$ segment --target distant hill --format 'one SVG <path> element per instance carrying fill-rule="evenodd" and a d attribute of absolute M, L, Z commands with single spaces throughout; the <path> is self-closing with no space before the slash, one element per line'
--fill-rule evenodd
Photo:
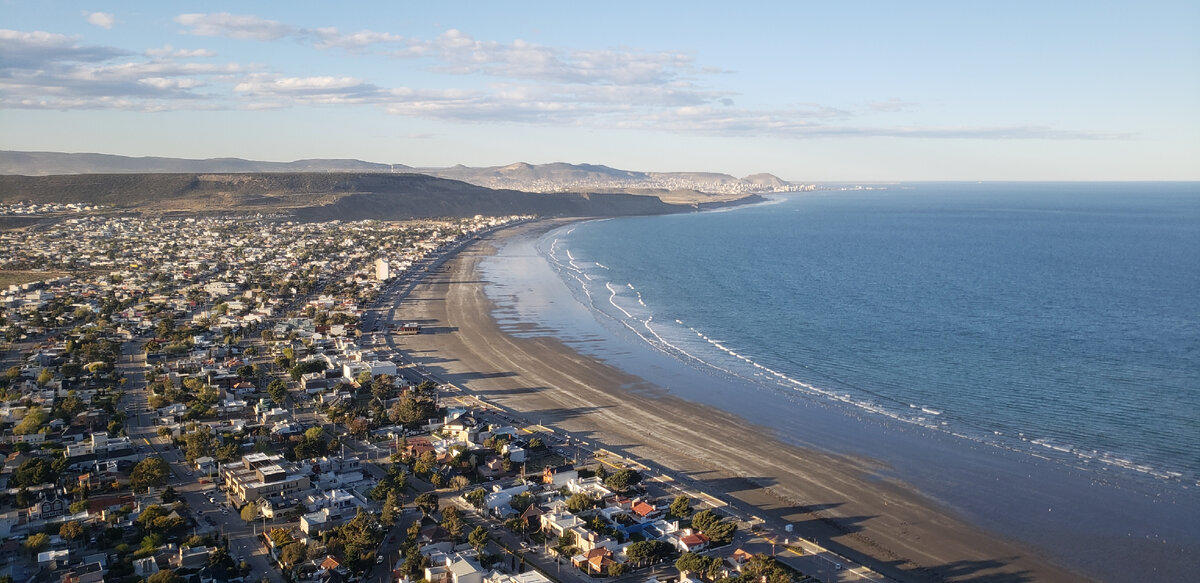
<path fill-rule="evenodd" d="M 285 213 L 303 220 L 400 219 L 457 216 L 527 214 L 546 216 L 619 216 L 682 212 L 709 205 L 669 204 L 656 197 L 625 194 L 541 193 L 489 189 L 461 182 L 413 173 L 279 173 L 197 173 L 85 174 L 45 176 L 0 176 L 0 201 L 67 202 L 100 204 L 148 213 L 194 212 Z M 758 197 L 748 197 L 737 202 L 748 202 Z"/>
<path fill-rule="evenodd" d="M 727 174 L 695 172 L 643 172 L 616 169 L 601 165 L 556 163 L 536 165 L 521 163 L 492 167 L 470 167 L 459 165 L 447 168 L 415 168 L 401 164 L 384 164 L 342 159 L 314 159 L 289 162 L 264 162 L 236 158 L 186 159 L 154 157 L 128 157 L 103 154 L 0 151 L 0 174 L 35 176 L 75 174 L 142 173 L 228 173 L 303 172 L 413 172 L 460 181 L 488 188 L 520 190 L 530 192 L 620 192 L 646 194 L 674 193 L 674 198 L 694 202 L 726 200 L 750 193 L 796 190 L 794 186 L 770 174 L 758 174 L 740 179 Z"/>
<path fill-rule="evenodd" d="M 36 176 L 75 174 L 142 173 L 278 172 L 390 172 L 393 165 L 372 163 L 349 159 L 316 159 L 287 162 L 274 162 L 254 161 L 237 158 L 190 159 L 156 157 L 131 157 L 92 153 L 75 153 L 0 151 L 0 174 Z M 409 170 L 408 166 L 396 165 L 394 170 L 401 171 Z"/>
<path fill-rule="evenodd" d="M 415 168 L 414 171 L 435 176 L 454 179 L 491 188 L 506 188 L 537 192 L 555 192 L 586 191 L 590 192 L 689 191 L 714 195 L 737 195 L 759 192 L 780 192 L 794 190 L 792 185 L 770 174 L 758 174 L 742 179 L 727 174 L 698 172 L 646 172 L 622 170 L 600 165 L 556 163 L 537 165 L 517 163 L 505 166 L 473 168 L 459 165 L 449 168 Z"/>

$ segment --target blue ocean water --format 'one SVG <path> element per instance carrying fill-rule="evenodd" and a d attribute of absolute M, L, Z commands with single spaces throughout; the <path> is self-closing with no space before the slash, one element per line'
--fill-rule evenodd
<path fill-rule="evenodd" d="M 597 318 L 695 368 L 739 379 L 758 389 L 746 399 L 769 400 L 775 396 L 828 402 L 896 423 L 914 424 L 961 439 L 1029 454 L 1103 475 L 1118 473 L 1192 489 L 1200 484 L 1200 189 L 1197 183 L 1038 183 L 940 184 L 892 185 L 870 190 L 831 190 L 775 197 L 769 203 L 718 212 L 594 221 L 572 225 L 546 236 L 538 245 Z"/>
<path fill-rule="evenodd" d="M 1052 559 L 1102 581 L 1191 580 L 1200 569 L 1200 208 L 1200 184 L 938 184 L 890 185 L 875 190 L 830 190 L 774 197 L 766 203 L 713 212 L 579 222 L 532 237 L 509 237 L 479 267 L 499 325 L 512 335 L 552 337 L 681 398 L 723 409 L 791 444 L 874 461 L 866 480 L 898 480 L 978 526 L 1031 545 Z"/>

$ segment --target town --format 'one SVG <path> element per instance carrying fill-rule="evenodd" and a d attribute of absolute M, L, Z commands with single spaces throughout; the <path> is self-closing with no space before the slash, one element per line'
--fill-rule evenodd
<path fill-rule="evenodd" d="M 382 318 L 380 307 L 396 305 L 427 271 L 489 231 L 534 219 L 528 215 L 430 221 L 297 223 L 273 217 L 142 217 L 72 213 L 53 226 L 0 232 L 0 270 L 43 275 L 12 283 L 0 295 L 4 349 L 0 381 L 2 436 L 0 581 L 199 581 L 395 581 L 439 583 L 532 583 L 600 578 L 633 581 L 802 581 L 808 577 L 772 554 L 822 554 L 831 571 L 851 572 L 811 543 L 763 534 L 753 516 L 734 512 L 718 498 L 651 475 L 647 466 L 504 411 L 412 364 L 395 340 L 421 334 L 421 324 Z"/>

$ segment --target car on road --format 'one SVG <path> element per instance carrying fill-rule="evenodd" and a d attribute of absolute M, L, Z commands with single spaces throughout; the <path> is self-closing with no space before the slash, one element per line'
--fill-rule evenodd
<path fill-rule="evenodd" d="M 377 555 L 376 563 L 377 565 L 382 564 L 384 559 L 383 555 Z"/>

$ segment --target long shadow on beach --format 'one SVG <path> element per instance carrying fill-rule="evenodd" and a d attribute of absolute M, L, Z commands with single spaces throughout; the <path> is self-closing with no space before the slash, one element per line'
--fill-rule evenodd
<path fill-rule="evenodd" d="M 701 471 L 699 472 L 690 472 L 685 475 L 684 479 L 689 481 L 695 488 L 705 492 L 720 492 L 723 498 L 727 496 L 734 496 L 740 492 L 767 488 L 778 483 L 777 478 L 768 476 L 738 476 L 704 477 L 705 475 L 717 473 L 710 471 Z"/>
<path fill-rule="evenodd" d="M 480 391 L 479 394 L 486 398 L 492 398 L 498 396 L 510 396 L 530 394 L 537 392 L 538 388 L 520 387 L 509 389 L 499 389 Z M 499 376 L 510 376 L 512 373 L 494 373 Z M 520 416 L 527 417 L 526 413 L 522 412 Z M 495 378 L 493 377 L 479 377 L 482 378 Z"/>
<path fill-rule="evenodd" d="M 922 570 L 932 573 L 935 580 L 950 580 L 958 582 L 983 583 L 1025 583 L 1034 580 L 1028 571 L 1020 571 L 1013 573 L 980 573 L 984 571 L 989 571 L 1002 568 L 1018 557 L 1006 557 L 1002 559 L 978 561 L 959 561 Z"/>
<path fill-rule="evenodd" d="M 1026 583 L 1035 580 L 1028 571 L 1006 572 L 995 572 L 1006 567 L 1015 557 L 1006 557 L 988 560 L 970 561 L 959 561 L 931 567 L 917 567 L 905 560 L 879 561 L 845 545 L 837 539 L 844 536 L 856 539 L 859 543 L 874 546 L 875 542 L 863 534 L 862 523 L 877 517 L 873 516 L 824 516 L 822 511 L 839 507 L 841 503 L 805 505 L 771 510 L 778 516 L 808 515 L 812 518 L 792 522 L 794 536 L 818 543 L 829 551 L 902 581 L 993 583 Z"/>
<path fill-rule="evenodd" d="M 609 408 L 613 406 L 591 406 L 589 407 L 533 409 L 524 412 L 523 417 L 529 421 L 544 425 L 554 425 Z M 571 431 L 571 436 L 577 439 L 581 438 L 590 439 L 589 432 Z M 535 387 L 527 390 L 536 391 L 540 389 Z"/>
<path fill-rule="evenodd" d="M 457 360 L 459 359 L 439 357 L 422 358 L 417 364 L 424 366 L 428 368 L 432 365 L 459 361 Z M 441 369 L 440 371 L 435 371 L 444 376 L 454 376 Z"/>
<path fill-rule="evenodd" d="M 467 373 L 462 373 L 446 376 L 453 376 L 456 381 L 468 381 L 482 379 L 486 379 L 503 378 L 517 376 L 517 373 L 511 372 L 493 372 L 489 373 L 477 372 L 469 372 Z M 487 395 L 502 394 L 511 394 L 516 391 L 511 392 L 507 391 L 486 391 Z M 527 389 L 520 392 L 530 392 Z"/>

